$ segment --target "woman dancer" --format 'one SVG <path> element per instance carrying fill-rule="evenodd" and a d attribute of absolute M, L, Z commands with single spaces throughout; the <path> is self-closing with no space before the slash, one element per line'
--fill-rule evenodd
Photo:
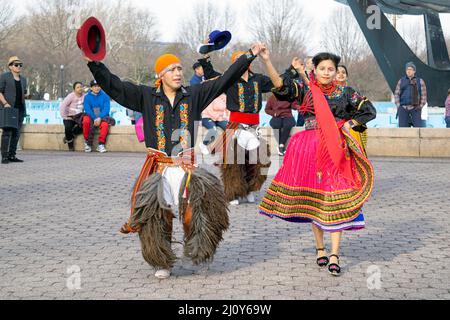
<path fill-rule="evenodd" d="M 340 58 L 330 53 L 320 53 L 313 58 L 314 66 L 314 76 L 309 84 L 310 90 L 306 91 L 303 82 L 296 81 L 299 75 L 296 69 L 301 70 L 300 59 L 293 63 L 293 67 L 280 77 L 271 62 L 268 50 L 265 48 L 259 53 L 275 86 L 274 92 L 278 99 L 290 101 L 297 100 L 300 106 L 299 110 L 305 117 L 305 130 L 294 135 L 288 147 L 283 164 L 269 188 L 260 205 L 260 213 L 267 216 L 280 218 L 290 222 L 311 223 L 317 246 L 317 264 L 321 267 L 326 267 L 333 276 L 341 275 L 341 268 L 339 264 L 339 253 L 342 231 L 363 229 L 365 225 L 362 207 L 372 193 L 374 176 L 373 168 L 360 145 L 349 132 L 351 128 L 358 130 L 363 125 L 376 117 L 376 110 L 370 102 L 351 88 L 340 85 L 334 82 Z M 324 244 L 324 232 L 331 232 L 331 256 L 327 256 Z"/>

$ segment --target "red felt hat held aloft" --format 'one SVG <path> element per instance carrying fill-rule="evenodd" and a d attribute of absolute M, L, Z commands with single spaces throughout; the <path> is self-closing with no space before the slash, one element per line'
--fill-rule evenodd
<path fill-rule="evenodd" d="M 78 31 L 77 36 L 77 42 L 78 46 L 82 51 L 85 55 L 85 56 L 94 61 L 100 61 L 104 59 L 106 55 L 106 37 L 104 29 L 102 25 L 99 20 L 94 17 L 89 17 L 82 25 Z"/>

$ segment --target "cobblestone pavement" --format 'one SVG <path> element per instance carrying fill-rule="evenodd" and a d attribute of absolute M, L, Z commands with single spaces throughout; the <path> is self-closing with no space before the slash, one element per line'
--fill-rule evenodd
<path fill-rule="evenodd" d="M 344 273 L 339 279 L 316 267 L 313 236 L 309 225 L 299 225 L 259 216 L 256 205 L 245 204 L 231 208 L 231 227 L 217 252 L 214 262 L 206 267 L 196 267 L 181 258 L 177 263 L 169 280 L 159 280 L 153 277 L 153 271 L 142 258 L 137 235 L 122 236 L 118 231 L 129 215 L 129 193 L 144 160 L 145 155 L 116 153 L 94 154 L 54 152 L 22 152 L 23 164 L 0 165 L 0 299 L 284 299 L 450 299 L 450 252 L 449 248 L 450 218 L 450 159 L 437 159 L 375 158 L 373 162 L 376 169 L 376 187 L 372 197 L 365 207 L 367 230 L 344 233 L 341 256 Z M 181 228 L 178 224 L 176 238 L 181 241 Z M 181 256 L 181 244 L 175 244 L 176 253 Z"/>

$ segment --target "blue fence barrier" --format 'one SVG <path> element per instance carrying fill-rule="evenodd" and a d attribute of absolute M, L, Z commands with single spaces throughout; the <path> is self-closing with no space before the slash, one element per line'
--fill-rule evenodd
<path fill-rule="evenodd" d="M 25 123 L 34 124 L 63 124 L 59 109 L 60 103 L 59 101 L 39 101 L 29 100 L 26 101 L 27 113 L 28 115 L 25 120 Z M 368 123 L 368 127 L 375 128 L 393 128 L 399 126 L 393 110 L 396 104 L 389 102 L 374 102 L 374 106 L 376 107 L 378 114 L 376 119 Z M 115 119 L 117 125 L 131 125 L 131 122 L 126 113 L 126 109 L 117 103 L 115 102 L 111 102 L 111 111 L 110 116 Z M 446 127 L 444 119 L 444 108 L 432 108 L 433 110 L 429 112 L 429 117 L 427 123 L 427 127 L 438 128 L 444 128 Z M 271 117 L 265 113 L 263 108 L 261 112 L 261 126 L 268 126 L 270 121 Z M 293 111 L 294 116 L 297 117 L 297 112 Z"/>

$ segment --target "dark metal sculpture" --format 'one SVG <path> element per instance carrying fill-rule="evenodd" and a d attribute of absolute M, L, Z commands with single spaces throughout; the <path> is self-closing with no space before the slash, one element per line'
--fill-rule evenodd
<path fill-rule="evenodd" d="M 440 20 L 439 13 L 450 13 L 450 0 L 429 0 L 425 1 L 405 0 L 340 0 L 339 2 L 347 3 L 350 7 L 392 91 L 394 91 L 398 81 L 405 73 L 405 64 L 409 61 L 413 61 L 417 68 L 417 74 L 426 81 L 428 92 L 428 103 L 432 106 L 443 106 L 450 84 L 450 61 Z M 424 14 L 428 64 L 423 63 L 411 50 L 383 13 L 380 15 L 379 28 L 374 28 L 368 23 L 373 17 L 372 6 L 376 6 L 386 13 L 399 14 Z"/>

